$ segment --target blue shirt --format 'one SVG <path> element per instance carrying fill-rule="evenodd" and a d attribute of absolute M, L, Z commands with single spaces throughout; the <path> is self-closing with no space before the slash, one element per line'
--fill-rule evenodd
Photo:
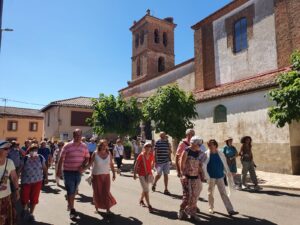
<path fill-rule="evenodd" d="M 97 145 L 94 141 L 94 143 L 91 142 L 87 144 L 88 150 L 90 153 L 94 152 L 96 150 L 97 146 Z"/>
<path fill-rule="evenodd" d="M 209 162 L 207 166 L 207 171 L 211 179 L 212 178 L 217 179 L 225 177 L 224 176 L 224 166 L 218 153 L 211 153 Z"/>
<path fill-rule="evenodd" d="M 223 151 L 223 152 L 227 158 L 231 158 L 235 156 L 237 152 L 236 148 L 233 146 L 226 146 L 228 145 L 224 146 Z"/>

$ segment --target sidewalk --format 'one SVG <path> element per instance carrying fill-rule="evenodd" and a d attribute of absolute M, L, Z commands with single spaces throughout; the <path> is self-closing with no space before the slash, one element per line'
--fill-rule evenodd
<path fill-rule="evenodd" d="M 292 190 L 300 191 L 300 176 L 298 175 L 291 175 L 275 173 L 259 171 L 257 169 L 256 172 L 258 179 L 259 184 L 261 187 L 281 189 Z M 177 173 L 175 168 L 174 165 L 170 172 L 170 175 L 177 176 Z M 124 160 L 125 164 L 133 164 L 133 160 Z M 241 169 L 238 169 L 238 173 L 241 174 Z"/>

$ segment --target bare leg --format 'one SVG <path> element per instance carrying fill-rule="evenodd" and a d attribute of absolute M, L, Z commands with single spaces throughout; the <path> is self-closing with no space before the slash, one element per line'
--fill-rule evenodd
<path fill-rule="evenodd" d="M 74 209 L 74 204 L 75 194 L 71 195 L 69 195 L 67 196 L 69 208 L 72 209 Z"/>
<path fill-rule="evenodd" d="M 164 174 L 164 180 L 165 190 L 168 190 L 168 174 Z"/>

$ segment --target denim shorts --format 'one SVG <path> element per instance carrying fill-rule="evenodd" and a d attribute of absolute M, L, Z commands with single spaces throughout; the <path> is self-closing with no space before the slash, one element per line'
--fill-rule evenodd
<path fill-rule="evenodd" d="M 67 193 L 68 197 L 70 195 L 74 195 L 76 192 L 80 183 L 81 179 L 81 173 L 77 171 L 63 171 L 64 181 L 65 186 Z"/>
<path fill-rule="evenodd" d="M 165 162 L 167 163 L 157 164 L 156 165 L 157 174 L 160 175 L 165 174 L 163 175 L 168 175 L 170 171 L 170 166 L 169 162 Z"/>

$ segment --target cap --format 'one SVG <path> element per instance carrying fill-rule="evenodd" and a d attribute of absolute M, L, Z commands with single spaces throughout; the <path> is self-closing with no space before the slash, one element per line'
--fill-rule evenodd
<path fill-rule="evenodd" d="M 7 141 L 0 141 L 0 149 L 9 148 L 11 147 L 11 143 Z"/>
<path fill-rule="evenodd" d="M 145 147 L 149 145 L 153 146 L 152 145 L 152 141 L 146 140 L 146 141 L 143 146 L 144 147 Z"/>

